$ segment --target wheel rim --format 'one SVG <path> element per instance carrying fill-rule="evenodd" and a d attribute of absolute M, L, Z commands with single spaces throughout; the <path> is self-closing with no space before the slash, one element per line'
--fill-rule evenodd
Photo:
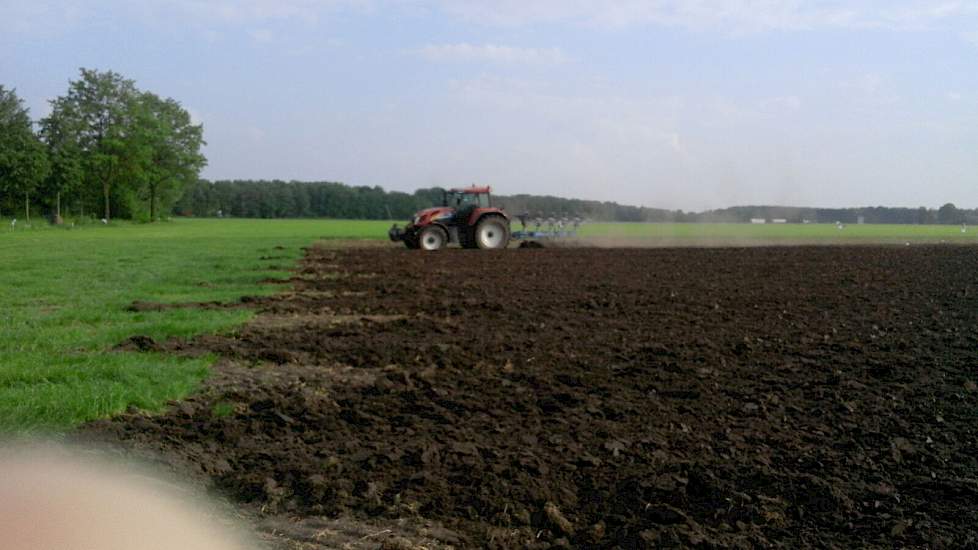
<path fill-rule="evenodd" d="M 443 246 L 444 242 L 441 234 L 436 231 L 428 231 L 421 237 L 421 247 L 425 250 L 438 250 Z"/>
<path fill-rule="evenodd" d="M 483 248 L 499 248 L 503 243 L 505 237 L 503 228 L 500 224 L 493 222 L 482 225 L 479 230 L 478 238 Z"/>

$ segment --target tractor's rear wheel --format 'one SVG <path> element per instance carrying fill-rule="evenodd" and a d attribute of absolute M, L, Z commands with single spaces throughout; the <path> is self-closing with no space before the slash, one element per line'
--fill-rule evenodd
<path fill-rule="evenodd" d="M 510 239 L 510 228 L 507 220 L 501 216 L 492 215 L 483 217 L 475 226 L 474 237 L 475 245 L 481 249 L 499 249 L 506 248 Z"/>
<path fill-rule="evenodd" d="M 419 240 L 420 248 L 424 250 L 437 250 L 446 246 L 448 242 L 448 236 L 446 231 L 440 227 L 435 225 L 431 225 L 423 229 L 419 234 Z"/>

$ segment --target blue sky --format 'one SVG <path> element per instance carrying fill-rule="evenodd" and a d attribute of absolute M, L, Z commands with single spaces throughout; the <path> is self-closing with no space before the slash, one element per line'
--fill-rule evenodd
<path fill-rule="evenodd" d="M 692 210 L 743 204 L 938 206 L 949 201 L 961 207 L 978 207 L 978 1 L 624 0 L 619 2 L 557 1 L 284 0 L 0 1 L 0 84 L 16 88 L 36 119 L 48 113 L 47 101 L 65 92 L 80 67 L 114 70 L 137 81 L 139 87 L 177 99 L 204 125 L 209 163 L 204 177 L 327 180 L 405 190 L 424 186 L 487 183 L 502 193 L 550 194 Z"/>

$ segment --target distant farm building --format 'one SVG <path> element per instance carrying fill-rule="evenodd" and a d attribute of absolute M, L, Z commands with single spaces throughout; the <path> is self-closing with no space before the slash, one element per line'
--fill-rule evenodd
<path fill-rule="evenodd" d="M 787 219 L 781 218 L 775 218 L 771 220 L 771 223 L 778 224 L 783 224 L 787 223 Z"/>
<path fill-rule="evenodd" d="M 749 223 L 756 224 L 764 224 L 766 223 L 766 219 L 762 218 L 751 218 Z"/>

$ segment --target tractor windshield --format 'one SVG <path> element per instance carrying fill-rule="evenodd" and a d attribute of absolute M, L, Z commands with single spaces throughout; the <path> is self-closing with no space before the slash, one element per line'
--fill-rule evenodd
<path fill-rule="evenodd" d="M 489 194 L 485 193 L 471 193 L 455 191 L 446 191 L 444 197 L 444 206 L 459 208 L 464 208 L 470 206 L 486 208 L 490 206 Z"/>

